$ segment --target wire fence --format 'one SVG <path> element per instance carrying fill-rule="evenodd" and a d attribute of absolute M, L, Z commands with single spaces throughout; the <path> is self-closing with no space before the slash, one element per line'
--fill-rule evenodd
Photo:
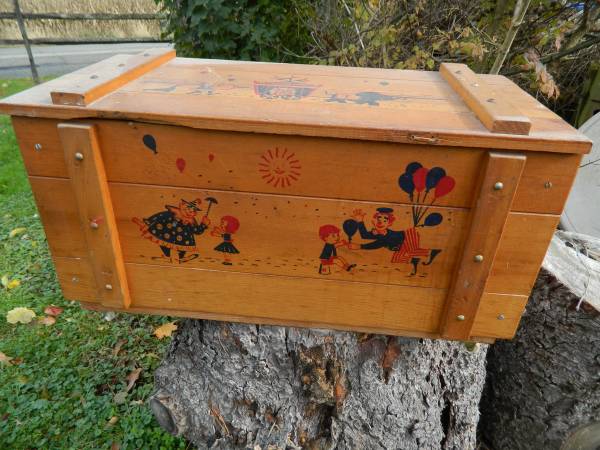
<path fill-rule="evenodd" d="M 19 0 L 13 0 L 13 4 L 14 8 L 13 12 L 0 12 L 0 19 L 16 20 L 22 39 L 0 39 L 0 45 L 24 45 L 26 49 L 29 60 L 33 80 L 37 85 L 39 82 L 39 77 L 31 48 L 31 44 L 90 44 L 113 43 L 135 43 L 158 42 L 168 42 L 165 40 L 151 37 L 143 38 L 136 37 L 128 38 L 77 38 L 73 39 L 55 38 L 29 38 L 27 33 L 26 20 L 44 20 L 49 19 L 53 20 L 74 21 L 90 20 L 101 21 L 118 21 L 122 20 L 157 21 L 164 19 L 163 15 L 148 13 L 113 14 L 107 13 L 71 13 L 67 14 L 59 13 L 26 13 L 22 12 L 19 4 Z"/>

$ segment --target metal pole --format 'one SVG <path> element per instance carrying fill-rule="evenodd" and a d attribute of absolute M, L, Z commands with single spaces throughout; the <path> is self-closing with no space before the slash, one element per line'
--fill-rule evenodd
<path fill-rule="evenodd" d="M 38 74 L 27 33 L 18 0 L 13 0 L 15 16 L 22 36 L 23 42 L 25 46 L 28 56 L 32 75 L 33 80 L 35 84 L 39 84 L 40 82 Z"/>

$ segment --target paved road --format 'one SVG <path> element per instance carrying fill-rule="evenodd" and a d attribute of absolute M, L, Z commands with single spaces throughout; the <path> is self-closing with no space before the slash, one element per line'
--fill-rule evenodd
<path fill-rule="evenodd" d="M 38 45 L 32 47 L 33 53 L 40 76 L 55 75 L 61 75 L 107 58 L 118 53 L 137 53 L 149 48 L 158 47 L 168 47 L 172 44 L 160 43 L 131 43 L 129 44 L 92 44 L 70 45 Z M 28 58 L 24 46 L 9 46 L 0 48 L 0 78 L 23 78 L 31 76 Z"/>

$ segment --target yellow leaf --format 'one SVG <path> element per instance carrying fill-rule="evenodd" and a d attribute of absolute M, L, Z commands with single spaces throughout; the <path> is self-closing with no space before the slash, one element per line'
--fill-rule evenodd
<path fill-rule="evenodd" d="M 7 312 L 6 318 L 7 322 L 12 324 L 21 323 L 26 324 L 31 322 L 35 316 L 35 313 L 31 310 L 27 308 L 23 307 L 18 307 L 11 310 Z"/>
<path fill-rule="evenodd" d="M 132 388 L 138 379 L 142 370 L 141 368 L 136 368 L 126 377 L 128 384 L 126 389 L 125 392 L 129 392 Z"/>
<path fill-rule="evenodd" d="M 1 352 L 0 353 L 0 364 L 7 364 L 7 365 L 11 364 L 11 362 L 12 358 Z"/>
<path fill-rule="evenodd" d="M 54 317 L 50 316 L 44 316 L 43 318 L 39 318 L 37 322 L 46 326 L 50 326 L 56 323 L 56 319 Z"/>
<path fill-rule="evenodd" d="M 0 282 L 2 285 L 2 286 L 6 288 L 8 286 L 9 280 L 7 275 L 3 275 L 0 280 Z"/>
<path fill-rule="evenodd" d="M 26 228 L 24 227 L 19 227 L 10 231 L 9 236 L 11 238 L 13 238 L 20 234 L 21 234 L 26 231 Z"/>
<path fill-rule="evenodd" d="M 159 339 L 161 339 L 165 337 L 169 337 L 172 335 L 173 331 L 177 330 L 177 326 L 174 322 L 170 322 L 162 325 L 154 330 L 154 335 Z"/>
<path fill-rule="evenodd" d="M 19 286 L 20 285 L 20 281 L 18 279 L 14 279 L 9 282 L 8 283 L 6 286 L 7 289 L 13 289 Z"/>

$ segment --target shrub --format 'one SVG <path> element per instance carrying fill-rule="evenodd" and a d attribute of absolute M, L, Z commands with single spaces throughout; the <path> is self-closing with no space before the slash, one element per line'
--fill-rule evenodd
<path fill-rule="evenodd" d="M 309 36 L 305 25 L 298 20 L 299 14 L 298 8 L 306 8 L 302 16 L 307 15 L 308 8 L 298 1 L 277 2 L 269 0 L 156 0 L 166 14 L 164 34 L 171 37 L 175 43 L 176 49 L 181 56 L 266 61 L 295 61 L 302 52 Z"/>

